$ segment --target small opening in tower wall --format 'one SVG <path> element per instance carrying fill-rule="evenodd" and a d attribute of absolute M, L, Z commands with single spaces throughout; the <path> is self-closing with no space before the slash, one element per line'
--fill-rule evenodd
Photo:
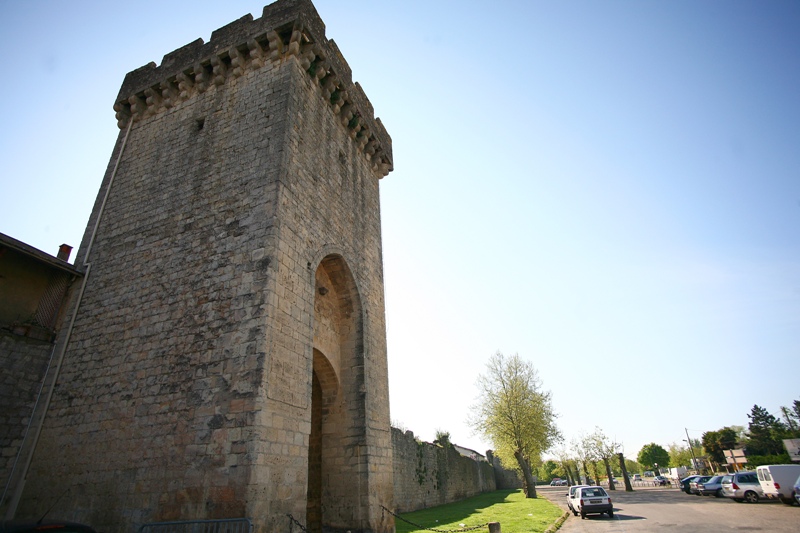
<path fill-rule="evenodd" d="M 195 131 L 199 131 L 203 130 L 205 122 L 205 117 L 200 117 L 202 118 L 196 118 L 195 121 Z"/>

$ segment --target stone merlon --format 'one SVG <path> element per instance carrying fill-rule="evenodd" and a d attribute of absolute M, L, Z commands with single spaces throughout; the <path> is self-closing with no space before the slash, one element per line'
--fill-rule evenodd
<path fill-rule="evenodd" d="M 383 177 L 393 169 L 391 138 L 379 118 L 375 118 L 373 108 L 360 85 L 352 81 L 352 71 L 334 41 L 326 38 L 324 24 L 310 0 L 285 0 L 264 7 L 261 18 L 255 19 L 249 14 L 214 31 L 209 42 L 199 39 L 165 55 L 159 66 L 152 62 L 127 74 L 114 104 L 119 127 L 123 129 L 131 118 L 136 120 L 159 112 L 208 89 L 213 85 L 223 85 L 229 78 L 241 76 L 246 70 L 261 68 L 268 61 L 277 61 L 294 57 L 320 88 L 322 96 L 329 100 L 332 109 L 366 157 L 372 162 L 373 169 Z"/>

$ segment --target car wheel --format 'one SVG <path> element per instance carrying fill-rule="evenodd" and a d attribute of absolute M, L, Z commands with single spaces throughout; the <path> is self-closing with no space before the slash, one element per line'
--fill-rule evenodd
<path fill-rule="evenodd" d="M 760 500 L 758 494 L 753 491 L 747 491 L 744 496 L 745 501 L 748 503 L 756 503 Z"/>
<path fill-rule="evenodd" d="M 613 518 L 614 516 L 614 514 L 613 509 L 612 511 L 608 511 L 608 514 L 609 518 Z"/>
<path fill-rule="evenodd" d="M 578 516 L 579 513 L 577 511 L 573 510 L 572 511 L 574 515 L 574 516 Z"/>
<path fill-rule="evenodd" d="M 795 504 L 795 497 L 789 498 L 780 497 L 781 502 L 787 505 L 792 506 Z"/>
<path fill-rule="evenodd" d="M 722 491 L 723 490 L 719 489 L 714 493 L 715 497 L 719 498 L 723 496 Z"/>
<path fill-rule="evenodd" d="M 581 519 L 585 519 L 586 517 L 586 515 L 583 509 L 580 512 Z"/>

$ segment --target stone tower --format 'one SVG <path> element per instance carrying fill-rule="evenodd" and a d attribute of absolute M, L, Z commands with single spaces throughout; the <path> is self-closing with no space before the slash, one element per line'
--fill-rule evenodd
<path fill-rule="evenodd" d="M 72 304 L 73 324 L 62 332 L 59 344 L 63 359 L 17 514 L 31 517 L 55 503 L 52 515 L 84 521 L 105 532 L 129 532 L 148 522 L 247 517 L 259 532 L 288 530 L 289 514 L 311 531 L 394 531 L 393 519 L 381 507 L 393 508 L 391 440 L 388 395 L 379 196 L 379 180 L 392 169 L 391 140 L 334 42 L 326 38 L 324 25 L 309 0 L 281 0 L 264 8 L 261 18 L 246 16 L 214 32 L 206 44 L 200 39 L 126 75 L 115 105 L 120 132 L 76 261 L 86 282 Z"/>

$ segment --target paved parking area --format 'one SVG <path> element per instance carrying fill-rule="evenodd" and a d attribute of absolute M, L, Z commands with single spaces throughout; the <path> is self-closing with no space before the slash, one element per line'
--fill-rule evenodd
<path fill-rule="evenodd" d="M 628 494 L 624 490 L 609 491 L 615 508 L 615 516 L 612 520 L 605 515 L 601 517 L 593 515 L 584 520 L 571 514 L 560 530 L 559 533 L 598 532 L 647 532 L 672 530 L 677 531 L 712 533 L 728 533 L 734 531 L 743 531 L 779 533 L 797 533 L 800 529 L 800 507 L 774 502 L 762 502 L 755 504 L 737 503 L 727 498 L 704 497 L 686 494 L 673 488 L 640 487 Z M 566 487 L 536 487 L 539 495 L 547 498 L 566 510 Z"/>

